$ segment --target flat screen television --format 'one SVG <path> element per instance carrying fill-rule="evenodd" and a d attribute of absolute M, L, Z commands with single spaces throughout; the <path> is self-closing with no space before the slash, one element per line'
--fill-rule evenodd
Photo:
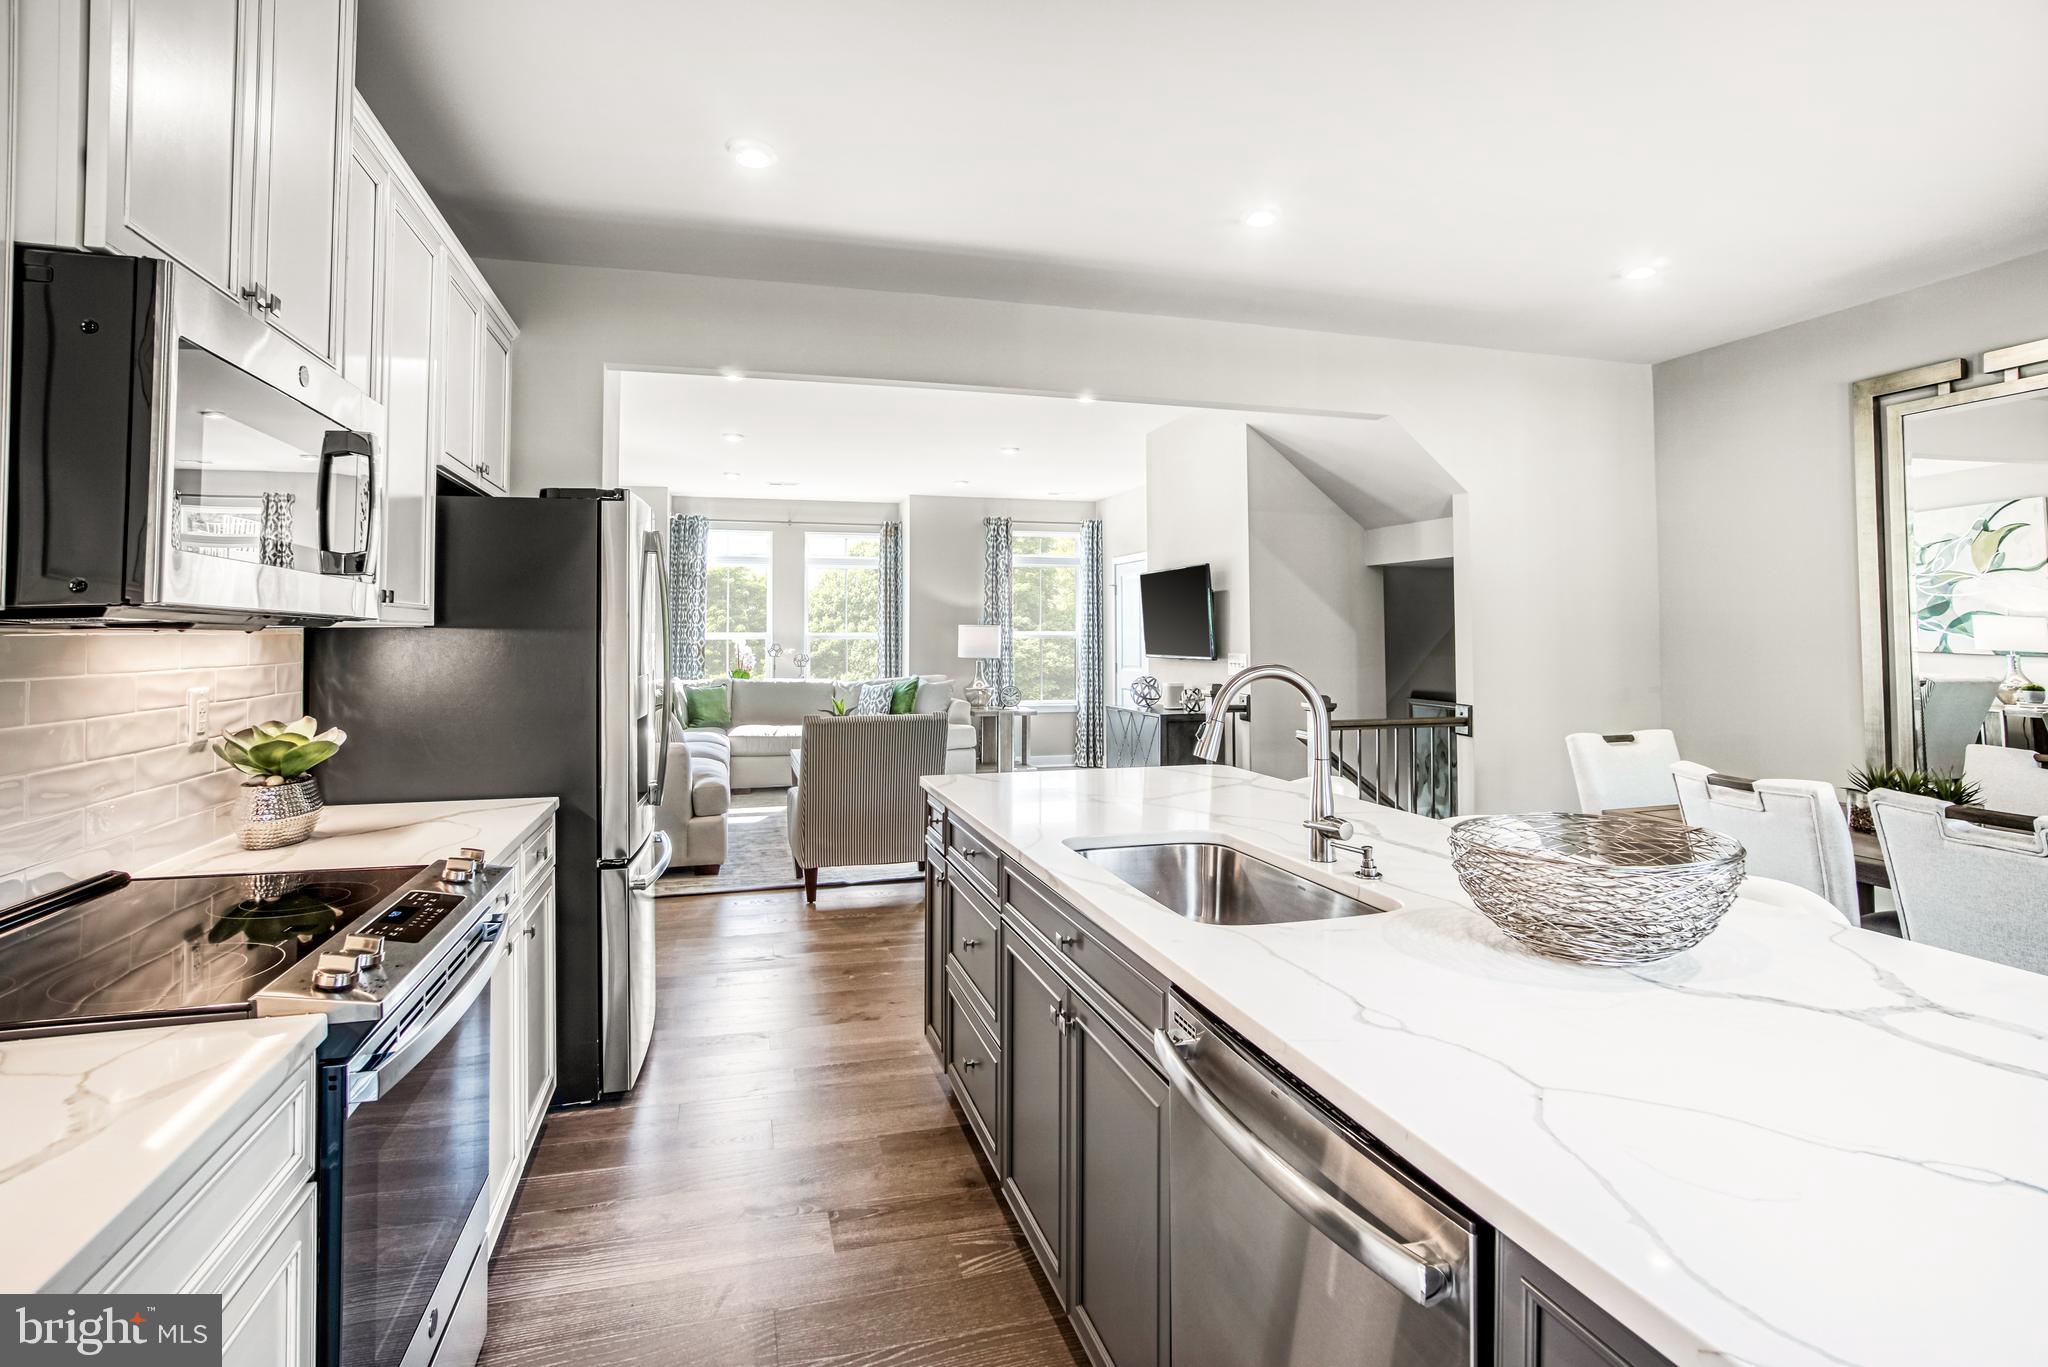
<path fill-rule="evenodd" d="M 1210 566 L 1206 563 L 1146 573 L 1139 578 L 1145 654 L 1152 657 L 1213 660 L 1217 657 Z"/>

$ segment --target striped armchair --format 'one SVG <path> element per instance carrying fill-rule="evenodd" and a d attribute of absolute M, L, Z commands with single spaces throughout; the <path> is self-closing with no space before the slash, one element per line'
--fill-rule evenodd
<path fill-rule="evenodd" d="M 793 782 L 787 797 L 787 830 L 791 855 L 804 883 L 806 901 L 815 902 L 818 868 L 910 862 L 922 859 L 925 802 L 920 777 L 945 771 L 948 718 L 942 713 L 805 718 L 799 747 L 792 755 Z"/>

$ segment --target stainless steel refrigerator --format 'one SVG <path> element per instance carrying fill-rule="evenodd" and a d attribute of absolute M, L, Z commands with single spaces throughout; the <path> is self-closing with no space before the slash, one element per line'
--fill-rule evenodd
<path fill-rule="evenodd" d="M 631 1090 L 646 1055 L 654 1022 L 653 883 L 667 867 L 670 844 L 655 822 L 670 735 L 665 693 L 668 619 L 665 530 L 644 503 L 623 490 L 547 490 L 538 498 L 441 497 L 438 502 L 434 627 L 309 629 L 305 638 L 307 711 L 349 732 L 349 744 L 320 770 L 329 803 L 557 796 L 558 1104 L 584 1103 Z"/>

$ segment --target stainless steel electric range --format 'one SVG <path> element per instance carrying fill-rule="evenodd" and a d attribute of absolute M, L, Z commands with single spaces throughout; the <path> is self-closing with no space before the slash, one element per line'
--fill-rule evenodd
<path fill-rule="evenodd" d="M 323 1013 L 329 1025 L 320 1053 L 317 1171 L 320 1236 L 320 1367 L 473 1367 L 486 1324 L 485 1186 L 488 1173 L 492 946 L 502 929 L 508 896 L 498 890 L 506 870 L 484 864 L 482 851 L 467 850 L 430 866 L 153 878 L 107 873 L 0 912 L 0 1039 L 263 1015 Z"/>

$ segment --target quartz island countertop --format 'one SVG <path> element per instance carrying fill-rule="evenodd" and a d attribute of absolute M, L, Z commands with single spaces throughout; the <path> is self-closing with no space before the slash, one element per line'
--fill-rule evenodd
<path fill-rule="evenodd" d="M 335 805 L 326 807 L 311 839 L 273 850 L 245 851 L 231 835 L 136 872 L 151 877 L 223 873 L 243 873 L 425 864 L 452 855 L 465 846 L 485 849 L 487 862 L 502 862 L 554 815 L 559 803 L 554 797 L 539 798 Z"/>
<path fill-rule="evenodd" d="M 293 1075 L 309 1068 L 325 1029 L 325 1017 L 310 1015 L 260 1019 L 252 1018 L 0 1042 L 0 1232 L 0 1293 L 76 1290 L 129 1240 L 244 1122 Z"/>
<path fill-rule="evenodd" d="M 1395 911 L 1335 921 L 1230 928 L 1183 921 L 1075 852 L 1075 846 L 1197 836 L 1238 847 L 1340 889 L 1348 866 L 1307 863 L 1304 786 L 1233 769 L 1202 766 L 928 777 L 924 786 L 968 824 L 1493 1225 L 1558 1272 L 1681 1367 L 1925 1367 L 1936 1362 L 2001 1367 L 2048 1363 L 2048 1323 L 2037 1310 L 2039 1230 L 2048 1224 L 2048 978 L 1849 927 L 1818 897 L 1784 884 L 1752 879 L 1718 929 L 1694 951 L 1625 970 L 1558 963 L 1515 947 L 1469 904 L 1450 865 L 1444 824 L 1345 799 L 1339 806 L 1374 846 Z"/>

